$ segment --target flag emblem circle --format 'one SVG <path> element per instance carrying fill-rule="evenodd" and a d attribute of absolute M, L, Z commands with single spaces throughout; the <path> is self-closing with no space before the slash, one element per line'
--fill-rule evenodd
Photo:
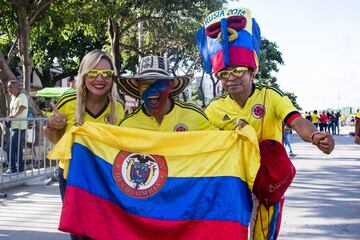
<path fill-rule="evenodd" d="M 159 155 L 154 155 L 138 153 L 133 153 L 124 151 L 120 151 L 114 162 L 113 169 L 113 176 L 120 190 L 128 196 L 136 198 L 147 198 L 157 193 L 163 186 L 167 180 L 168 170 L 166 161 L 164 157 Z"/>
<path fill-rule="evenodd" d="M 187 125 L 183 124 L 184 123 L 180 123 L 175 126 L 173 131 L 176 132 L 183 132 L 188 131 L 188 129 Z"/>
<path fill-rule="evenodd" d="M 264 117 L 263 116 L 265 115 L 265 109 L 263 105 L 261 104 L 256 104 L 252 109 L 252 114 L 255 118 L 259 119 Z"/>

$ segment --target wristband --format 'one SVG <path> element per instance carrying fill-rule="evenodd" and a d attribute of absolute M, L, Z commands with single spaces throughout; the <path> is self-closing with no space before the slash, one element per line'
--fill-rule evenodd
<path fill-rule="evenodd" d="M 310 137 L 310 138 L 313 142 L 313 139 L 315 135 L 320 133 L 320 131 L 316 131 L 312 133 Z"/>

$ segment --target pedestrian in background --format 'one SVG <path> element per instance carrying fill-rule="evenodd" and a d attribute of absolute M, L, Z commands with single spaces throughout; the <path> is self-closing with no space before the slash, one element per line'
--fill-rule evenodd
<path fill-rule="evenodd" d="M 354 139 L 356 144 L 360 144 L 360 109 L 358 109 L 357 112 L 355 119 L 356 123 L 355 124 L 355 139 Z"/>
<path fill-rule="evenodd" d="M 297 155 L 295 154 L 294 154 L 292 150 L 290 136 L 292 133 L 292 129 L 285 124 L 284 127 L 284 145 L 287 149 L 288 154 L 290 157 L 294 157 Z"/>
<path fill-rule="evenodd" d="M 317 130 L 319 126 L 319 118 L 318 111 L 316 110 L 314 110 L 312 115 L 311 116 L 311 121 L 315 127 Z"/>
<path fill-rule="evenodd" d="M 10 136 L 10 140 L 6 147 L 7 156 L 10 163 L 10 167 L 5 174 L 10 174 L 24 171 L 23 151 L 25 140 L 25 136 L 27 125 L 27 121 L 11 121 Z M 20 87 L 19 83 L 15 80 L 8 81 L 8 90 L 11 95 L 10 110 L 10 114 L 6 117 L 16 119 L 23 118 L 27 118 L 28 112 L 28 101 L 26 95 L 20 91 Z"/>

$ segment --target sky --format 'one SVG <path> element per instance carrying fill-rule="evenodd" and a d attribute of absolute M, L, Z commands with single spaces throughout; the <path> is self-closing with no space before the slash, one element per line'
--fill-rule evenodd
<path fill-rule="evenodd" d="M 230 2 L 229 8 L 242 6 L 251 10 L 254 17 L 260 26 L 262 36 L 277 44 L 285 63 L 276 74 L 281 90 L 292 92 L 298 97 L 297 101 L 304 111 L 321 110 L 329 108 L 338 109 L 344 107 L 360 108 L 360 0 L 301 0 L 297 1 L 283 0 L 241 0 L 236 2 Z"/>

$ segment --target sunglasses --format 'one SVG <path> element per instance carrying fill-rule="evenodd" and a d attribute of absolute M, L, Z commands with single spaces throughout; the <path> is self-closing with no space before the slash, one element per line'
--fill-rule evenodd
<path fill-rule="evenodd" d="M 219 79 L 223 79 L 227 80 L 230 76 L 231 74 L 236 77 L 242 77 L 244 74 L 244 72 L 250 70 L 246 67 L 236 67 L 230 70 L 225 70 L 219 71 L 216 75 L 217 78 Z"/>
<path fill-rule="evenodd" d="M 114 75 L 114 71 L 112 70 L 90 70 L 86 75 L 87 77 L 94 78 L 98 76 L 99 75 L 100 75 L 104 78 L 112 77 Z"/>

